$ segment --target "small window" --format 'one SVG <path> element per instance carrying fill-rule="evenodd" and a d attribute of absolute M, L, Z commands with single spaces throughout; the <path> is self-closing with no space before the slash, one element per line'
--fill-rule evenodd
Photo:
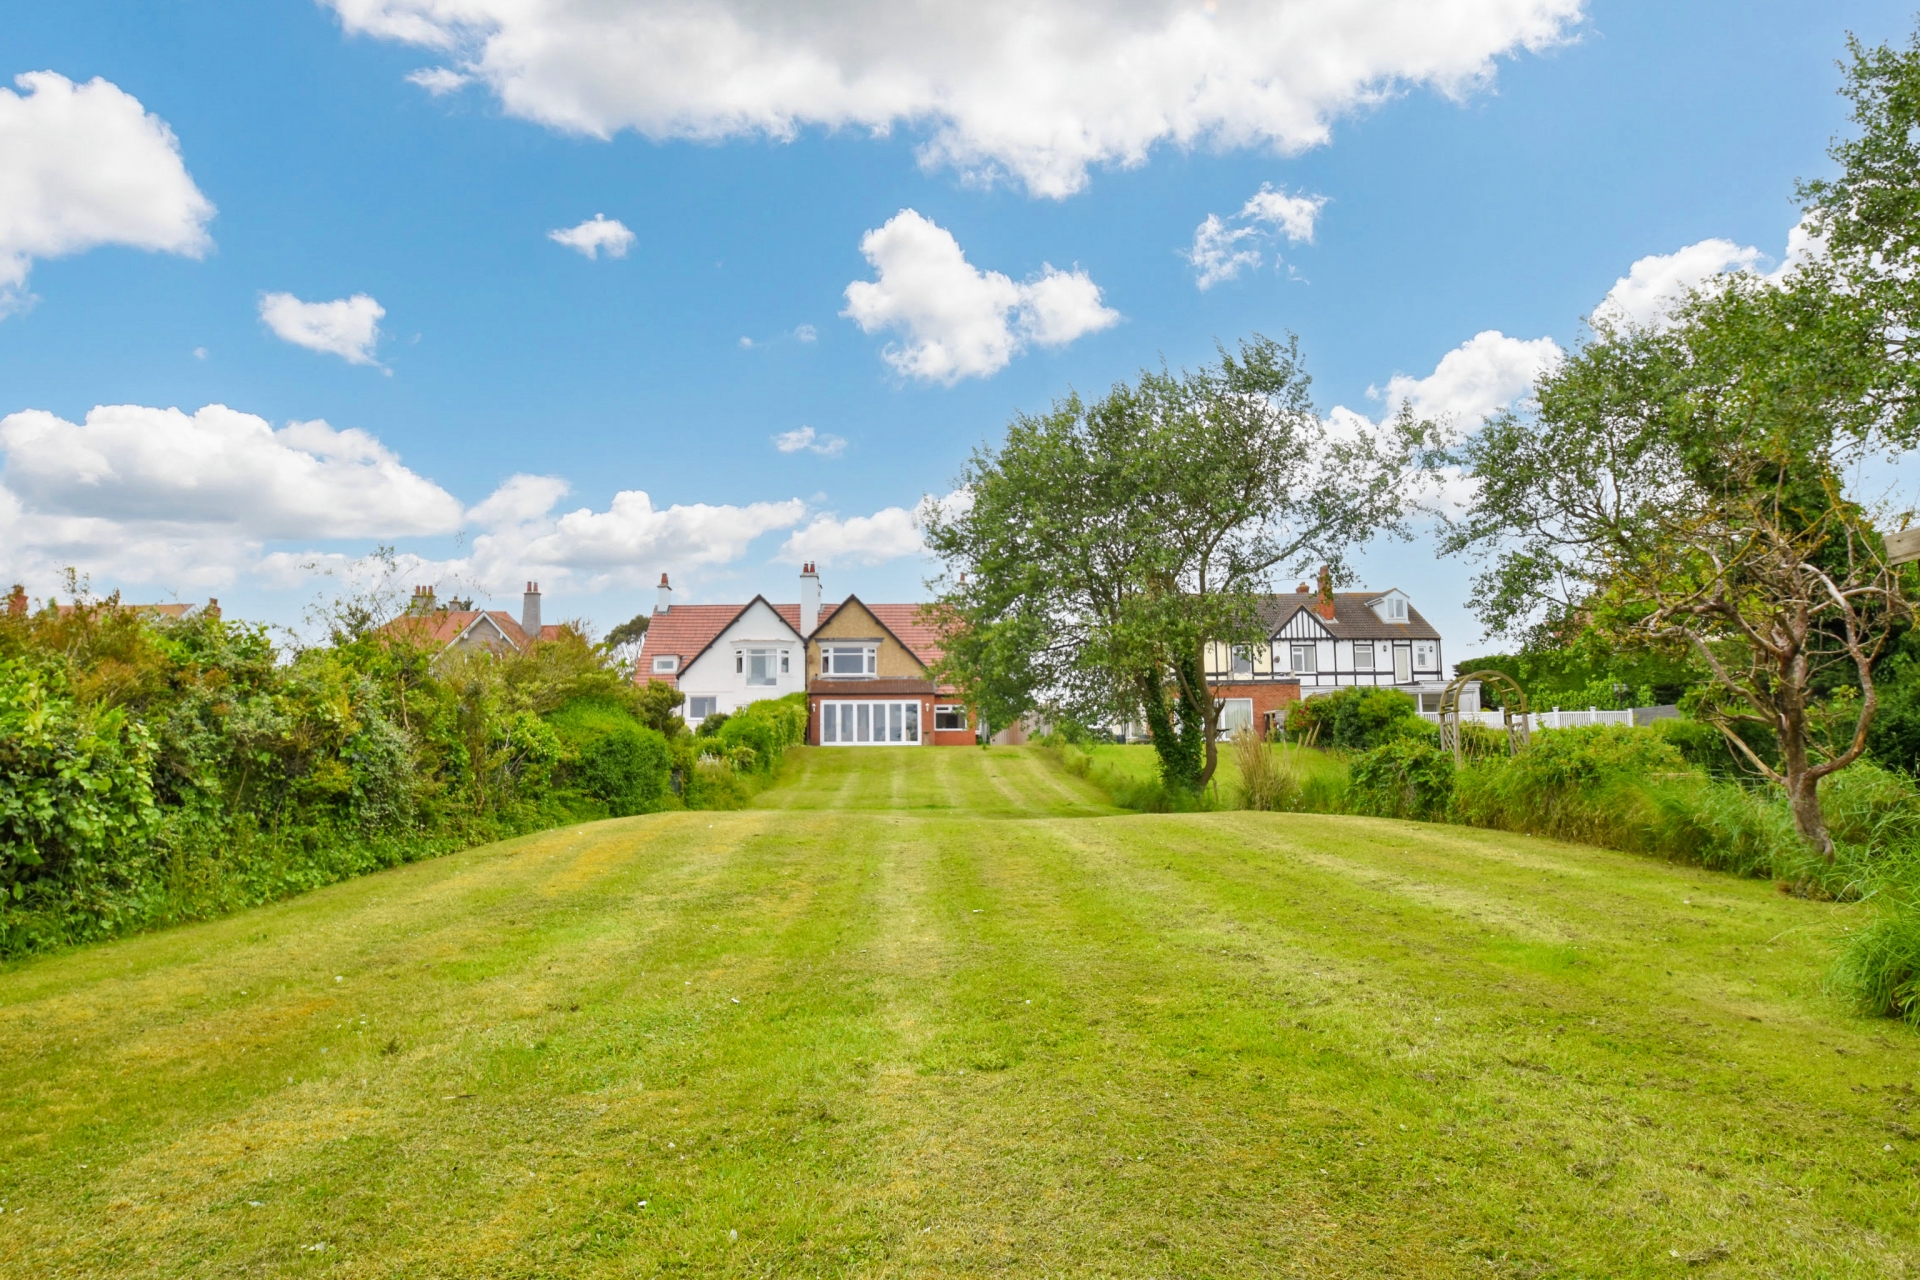
<path fill-rule="evenodd" d="M 1251 675 L 1253 668 L 1251 649 L 1246 646 L 1234 646 L 1232 650 L 1232 672 L 1236 675 Z"/>
<path fill-rule="evenodd" d="M 777 652 L 770 649 L 752 649 L 744 651 L 746 683 L 750 686 L 771 686 L 777 684 Z"/>
<path fill-rule="evenodd" d="M 1359 642 L 1354 645 L 1354 666 L 1356 671 L 1373 671 L 1375 662 L 1375 650 L 1372 642 Z"/>
<path fill-rule="evenodd" d="M 1420 711 L 1427 713 L 1438 713 L 1441 709 L 1442 693 L 1420 693 L 1419 698 Z"/>
<path fill-rule="evenodd" d="M 1220 702 L 1222 710 L 1219 726 L 1222 736 L 1228 736 L 1251 729 L 1254 721 L 1253 703 L 1251 699 L 1225 699 Z"/>
<path fill-rule="evenodd" d="M 677 671 L 679 659 L 677 655 L 662 655 L 652 658 L 652 669 L 653 673 L 670 674 Z"/>
<path fill-rule="evenodd" d="M 1427 671 L 1437 670 L 1438 666 L 1437 646 L 1432 642 L 1417 642 L 1414 646 L 1414 662 L 1416 669 Z"/>
<path fill-rule="evenodd" d="M 790 652 L 786 650 L 781 650 L 779 657 L 779 670 L 782 675 L 790 673 Z"/>
<path fill-rule="evenodd" d="M 687 719 L 696 721 L 704 719 L 716 713 L 717 707 L 717 697 L 711 696 L 696 696 L 688 698 L 687 707 Z"/>
<path fill-rule="evenodd" d="M 968 727 L 967 708 L 963 705 L 953 704 L 940 704 L 935 707 L 934 729 L 949 731 L 958 730 L 965 731 Z"/>
<path fill-rule="evenodd" d="M 1297 675 L 1311 675 L 1317 673 L 1317 646 L 1312 643 L 1292 645 L 1292 672 Z"/>
<path fill-rule="evenodd" d="M 1389 597 L 1388 602 L 1388 609 L 1389 617 L 1395 621 L 1405 621 L 1407 617 L 1407 602 L 1399 597 Z"/>

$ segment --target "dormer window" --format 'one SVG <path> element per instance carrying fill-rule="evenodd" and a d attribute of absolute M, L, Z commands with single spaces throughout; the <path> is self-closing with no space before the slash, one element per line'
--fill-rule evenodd
<path fill-rule="evenodd" d="M 1397 591 L 1393 591 L 1382 597 L 1371 602 L 1371 607 L 1382 621 L 1391 624 L 1406 624 L 1409 620 L 1409 603 L 1406 596 Z"/>
<path fill-rule="evenodd" d="M 677 672 L 680 658 L 676 655 L 659 655 L 652 658 L 652 671 L 656 674 L 672 674 Z"/>

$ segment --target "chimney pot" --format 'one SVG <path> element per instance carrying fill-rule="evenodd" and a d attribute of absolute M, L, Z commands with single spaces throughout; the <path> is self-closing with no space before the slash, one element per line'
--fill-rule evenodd
<path fill-rule="evenodd" d="M 818 627 L 821 596 L 819 579 L 813 562 L 806 562 L 800 576 L 801 599 L 800 604 L 800 630 L 803 638 L 810 637 Z"/>
<path fill-rule="evenodd" d="M 522 629 L 530 640 L 538 639 L 541 629 L 541 597 L 537 582 L 528 581 L 526 591 L 523 596 L 523 607 L 521 621 Z"/>
<path fill-rule="evenodd" d="M 667 573 L 663 572 L 660 579 L 655 610 L 656 613 L 668 612 L 671 606 L 672 592 Z"/>

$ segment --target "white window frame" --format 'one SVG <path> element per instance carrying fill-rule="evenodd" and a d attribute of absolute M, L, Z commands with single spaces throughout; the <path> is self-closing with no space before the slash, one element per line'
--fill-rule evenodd
<path fill-rule="evenodd" d="M 922 746 L 927 742 L 921 715 L 922 704 L 916 699 L 823 699 L 820 704 L 821 722 L 819 740 L 822 746 L 849 747 L 880 746 Z M 875 720 L 884 723 L 881 737 L 874 737 Z"/>
<path fill-rule="evenodd" d="M 821 647 L 822 661 L 821 675 L 829 678 L 848 679 L 874 678 L 877 674 L 877 644 L 835 644 L 823 642 Z M 863 669 L 858 672 L 836 671 L 833 666 L 839 655 L 857 653 L 862 655 L 859 664 Z"/>
<path fill-rule="evenodd" d="M 968 710 L 964 704 L 936 704 L 934 708 L 934 730 L 947 732 L 964 731 L 970 728 Z M 960 721 L 958 725 L 944 726 L 940 724 L 940 718 L 944 715 L 957 715 Z"/>
<path fill-rule="evenodd" d="M 1251 647 L 1244 645 L 1231 645 L 1229 649 L 1229 672 L 1235 676 L 1246 675 L 1251 676 L 1253 672 L 1253 656 Z"/>
<path fill-rule="evenodd" d="M 1431 671 L 1438 669 L 1438 644 L 1433 641 L 1416 641 L 1413 646 L 1413 665 L 1415 670 Z"/>
<path fill-rule="evenodd" d="M 1289 670 L 1296 675 L 1318 675 L 1318 644 L 1312 641 L 1297 641 L 1292 643 L 1289 660 Z M 1303 653 L 1305 658 L 1305 666 L 1301 665 Z"/>
<path fill-rule="evenodd" d="M 769 646 L 756 646 L 736 649 L 736 674 L 743 676 L 749 688 L 771 688 L 779 685 L 779 677 L 785 666 L 785 652 Z M 751 669 L 756 658 L 764 662 L 764 679 L 756 680 Z"/>
<path fill-rule="evenodd" d="M 1354 642 L 1353 649 L 1353 664 L 1356 672 L 1373 672 L 1375 668 L 1375 659 L 1376 651 L 1373 641 Z"/>
<path fill-rule="evenodd" d="M 658 655 L 652 658 L 652 673 L 657 674 L 676 674 L 679 667 L 679 655 Z"/>
<path fill-rule="evenodd" d="M 1219 725 L 1220 734 L 1225 737 L 1242 728 L 1251 729 L 1254 723 L 1254 706 L 1252 698 L 1231 698 L 1217 700 L 1221 710 Z"/>
<path fill-rule="evenodd" d="M 686 718 L 690 724 L 702 720 L 709 716 L 718 713 L 718 697 L 711 695 L 689 696 L 687 703 Z M 696 715 L 696 710 L 701 703 L 710 704 L 709 709 L 703 713 Z"/>

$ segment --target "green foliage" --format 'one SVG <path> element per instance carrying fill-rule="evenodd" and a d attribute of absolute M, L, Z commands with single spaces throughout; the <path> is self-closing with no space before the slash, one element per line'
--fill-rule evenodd
<path fill-rule="evenodd" d="M 708 738 L 715 736 L 731 717 L 726 712 L 716 712 L 703 719 L 695 731 L 695 737 Z"/>
<path fill-rule="evenodd" d="M 1578 641 L 1569 647 L 1470 657 L 1455 664 L 1459 674 L 1492 669 L 1512 677 L 1527 695 L 1530 710 L 1537 712 L 1555 707 L 1619 709 L 1677 703 L 1689 688 L 1703 679 L 1705 674 L 1686 662 L 1667 655 L 1638 652 L 1630 653 Z M 1481 706 L 1496 709 L 1505 705 L 1498 685 L 1482 683 Z"/>
<path fill-rule="evenodd" d="M 1148 370 L 1091 403 L 1071 395 L 1043 415 L 1016 417 L 1001 448 L 977 451 L 960 481 L 973 499 L 967 508 L 933 513 L 925 535 L 953 577 L 932 613 L 945 635 L 944 675 L 995 725 L 1045 705 L 1084 723 L 1147 721 L 1166 787 L 1189 792 L 1208 783 L 1217 762 L 1218 714 L 1200 673 L 1205 645 L 1262 639 L 1256 601 L 1276 569 L 1325 562 L 1340 576 L 1348 549 L 1380 532 L 1402 530 L 1413 498 L 1405 475 L 1420 464 L 1429 429 L 1404 413 L 1377 435 L 1332 438 L 1313 407 L 1297 347 L 1258 336 L 1197 371 Z"/>
<path fill-rule="evenodd" d="M 675 712 L 686 702 L 686 696 L 677 689 L 656 680 L 649 680 L 645 687 L 635 693 L 635 712 L 642 722 L 669 739 L 686 733 L 685 721 Z"/>
<path fill-rule="evenodd" d="M 606 653 L 569 627 L 528 653 L 436 652 L 366 623 L 371 608 L 351 604 L 332 609 L 334 644 L 278 652 L 264 629 L 205 615 L 167 621 L 82 597 L 73 608 L 0 618 L 0 955 L 43 950 L 160 923 L 210 916 L 377 869 L 562 822 L 713 800 L 738 804 L 737 766 L 763 778 L 804 729 L 805 708 L 751 717 L 732 743 L 724 779 L 708 779 L 694 757 L 675 758 L 655 716 L 687 742 L 670 688 L 636 689 Z M 676 799 L 669 786 L 676 768 L 695 783 Z"/>
<path fill-rule="evenodd" d="M 1345 802 L 1349 812 L 1385 817 L 1431 820 L 1445 816 L 1453 797 L 1456 767 L 1451 753 L 1440 750 L 1436 743 L 1414 737 L 1398 737 L 1359 755 L 1350 762 L 1351 779 Z"/>
<path fill-rule="evenodd" d="M 632 722 L 597 737 L 582 750 L 572 768 L 572 778 L 581 791 L 603 802 L 611 816 L 627 816 L 654 811 L 661 806 L 668 792 L 672 758 L 665 737 L 649 727 Z"/>
<path fill-rule="evenodd" d="M 1422 737 L 1437 730 L 1419 716 L 1416 699 L 1401 691 L 1382 687 L 1350 686 L 1293 703 L 1288 712 L 1287 729 L 1290 736 L 1317 746 L 1357 751 L 1371 750 L 1402 736 Z"/>

